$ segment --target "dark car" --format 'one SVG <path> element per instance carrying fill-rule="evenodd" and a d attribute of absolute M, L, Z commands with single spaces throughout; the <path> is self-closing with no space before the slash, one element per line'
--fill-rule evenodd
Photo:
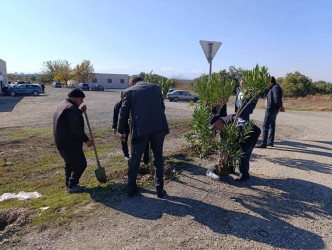
<path fill-rule="evenodd" d="M 104 91 L 104 87 L 102 85 L 98 84 L 94 84 L 90 89 L 94 91 Z"/>
<path fill-rule="evenodd" d="M 15 96 L 19 94 L 31 94 L 35 96 L 37 96 L 41 93 L 43 92 L 41 86 L 38 84 L 13 84 L 9 86 L 7 90 L 7 93 L 12 96 Z"/>
<path fill-rule="evenodd" d="M 85 90 L 90 90 L 89 84 L 85 83 L 79 83 L 77 87 L 78 89 Z"/>
<path fill-rule="evenodd" d="M 17 82 L 13 82 L 12 84 L 33 84 L 29 81 L 15 81 Z"/>
<path fill-rule="evenodd" d="M 180 100 L 190 101 L 197 102 L 199 98 L 199 97 L 188 92 L 183 90 L 173 90 L 173 91 L 168 93 L 167 96 L 168 99 L 172 102 L 172 101 L 176 102 Z"/>
<path fill-rule="evenodd" d="M 57 88 L 61 88 L 62 86 L 60 82 L 53 82 L 52 87 Z"/>

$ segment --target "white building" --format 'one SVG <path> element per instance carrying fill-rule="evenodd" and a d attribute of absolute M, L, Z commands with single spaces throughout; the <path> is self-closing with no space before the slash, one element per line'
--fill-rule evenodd
<path fill-rule="evenodd" d="M 90 86 L 93 84 L 99 84 L 101 85 L 105 88 L 120 89 L 124 89 L 128 87 L 129 85 L 129 75 L 125 74 L 113 74 L 99 73 L 95 73 L 95 78 L 88 82 Z"/>
<path fill-rule="evenodd" d="M 3 86 L 8 83 L 7 75 L 6 62 L 1 59 L 0 60 L 0 93 L 4 92 L 2 90 Z"/>
<path fill-rule="evenodd" d="M 125 74 L 117 74 L 97 73 L 93 73 L 95 74 L 95 78 L 89 81 L 88 83 L 90 87 L 94 84 L 98 84 L 103 86 L 106 89 L 124 89 L 128 87 L 129 85 L 129 75 Z M 69 80 L 68 82 L 68 86 L 77 86 L 80 82 L 76 80 Z"/>

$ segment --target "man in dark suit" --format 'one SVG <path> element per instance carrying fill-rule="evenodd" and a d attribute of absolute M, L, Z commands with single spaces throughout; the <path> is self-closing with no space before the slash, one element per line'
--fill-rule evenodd
<path fill-rule="evenodd" d="M 164 101 L 162 95 L 161 89 L 158 85 L 144 82 L 142 78 L 138 76 L 132 76 L 129 80 L 130 87 L 124 91 L 124 97 L 119 116 L 118 131 L 120 133 L 122 141 L 126 140 L 126 125 L 128 122 L 130 111 L 131 113 L 132 157 L 129 165 L 128 178 L 128 196 L 134 196 L 138 190 L 136 182 L 141 157 L 147 144 L 150 143 L 153 154 L 155 171 L 154 182 L 158 197 L 161 198 L 164 196 L 163 165 L 163 145 L 165 136 L 169 133 L 168 123 L 166 119 Z"/>

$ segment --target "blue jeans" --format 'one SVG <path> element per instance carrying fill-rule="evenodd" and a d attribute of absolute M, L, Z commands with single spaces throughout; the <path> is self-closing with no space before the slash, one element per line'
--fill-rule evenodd
<path fill-rule="evenodd" d="M 273 144 L 274 142 L 275 131 L 276 123 L 276 118 L 279 111 L 278 109 L 268 112 L 266 109 L 263 125 L 262 144 L 267 144 L 267 142 Z"/>

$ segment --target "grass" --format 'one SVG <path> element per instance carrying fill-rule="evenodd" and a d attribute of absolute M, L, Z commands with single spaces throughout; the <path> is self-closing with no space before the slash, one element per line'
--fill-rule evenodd
<path fill-rule="evenodd" d="M 66 225 L 72 218 L 76 217 L 75 212 L 85 205 L 92 202 L 90 194 L 93 191 L 77 194 L 67 194 L 65 191 L 63 161 L 58 152 L 53 141 L 52 127 L 44 127 L 24 130 L 7 129 L 2 130 L 0 136 L 2 140 L 1 145 L 2 151 L 0 157 L 0 194 L 8 192 L 13 193 L 17 193 L 21 191 L 30 192 L 36 191 L 43 195 L 41 198 L 20 201 L 16 199 L 12 199 L 0 202 L 0 208 L 25 208 L 37 210 L 40 215 L 33 218 L 33 224 L 39 225 L 42 229 L 46 224 L 61 225 Z M 95 137 L 97 148 L 101 162 L 108 172 L 127 168 L 127 164 L 120 155 L 112 154 L 108 157 L 109 150 L 113 152 L 120 148 L 120 142 L 110 131 L 112 130 L 108 128 L 97 132 Z M 84 148 L 88 162 L 88 166 L 81 179 L 81 183 L 92 189 L 100 186 L 95 177 L 94 172 L 96 168 L 95 158 L 93 148 Z M 41 212 L 40 207 L 50 207 L 46 210 Z M 101 185 L 105 187 L 111 183 Z M 108 138 L 108 140 L 102 139 L 99 137 Z M 102 145 L 99 141 L 103 141 Z"/>
<path fill-rule="evenodd" d="M 85 154 L 89 165 L 80 180 L 81 184 L 88 187 L 85 193 L 69 194 L 65 192 L 64 173 L 63 167 L 64 163 L 55 146 L 51 127 L 43 127 L 23 130 L 12 128 L 2 129 L 0 133 L 1 146 L 0 157 L 0 196 L 4 193 L 17 193 L 21 191 L 30 192 L 38 191 L 43 196 L 37 199 L 30 199 L 21 201 L 17 199 L 11 199 L 0 202 L 0 209 L 7 209 L 24 208 L 32 210 L 36 212 L 31 221 L 32 226 L 37 226 L 41 230 L 50 226 L 59 226 L 68 227 L 72 221 L 84 214 L 89 214 L 97 206 L 102 206 L 107 200 L 111 199 L 115 201 L 126 197 L 125 189 L 126 185 L 126 175 L 122 176 L 122 183 L 117 179 L 112 179 L 104 184 L 98 183 L 95 176 L 94 171 L 97 167 L 93 148 L 84 147 Z M 94 137 L 101 165 L 109 176 L 116 172 L 125 172 L 128 166 L 122 154 L 120 141 L 117 135 L 112 134 L 111 127 L 100 130 L 94 129 Z M 189 166 L 182 157 L 175 156 L 165 157 L 165 165 L 170 165 L 179 172 L 184 168 Z M 169 124 L 172 131 L 182 136 L 181 131 L 185 131 L 190 125 L 190 120 L 185 121 L 170 121 Z M 150 178 L 140 180 L 139 186 L 146 188 L 151 186 L 153 182 Z M 44 211 L 39 208 L 50 207 Z"/>
<path fill-rule="evenodd" d="M 305 97 L 291 98 L 283 98 L 283 105 L 285 108 L 287 113 L 287 110 L 299 111 L 332 112 L 332 95 L 327 95 L 317 94 L 315 95 L 309 95 Z M 265 99 L 260 99 L 257 105 L 258 108 L 262 108 L 265 109 Z"/>

